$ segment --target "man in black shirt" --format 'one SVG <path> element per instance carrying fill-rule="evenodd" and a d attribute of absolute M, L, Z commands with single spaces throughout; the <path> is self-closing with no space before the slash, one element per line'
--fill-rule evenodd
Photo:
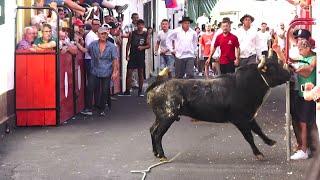
<path fill-rule="evenodd" d="M 126 90 L 123 95 L 130 95 L 130 94 L 132 75 L 133 70 L 138 69 L 139 85 L 139 87 L 138 96 L 142 97 L 143 96 L 142 92 L 142 88 L 144 79 L 145 57 L 145 50 L 150 48 L 150 38 L 148 33 L 144 31 L 143 31 L 145 26 L 144 21 L 140 18 L 137 22 L 137 30 L 135 30 L 129 34 L 128 42 L 126 48 L 126 58 L 128 62 L 127 68 L 126 85 Z"/>

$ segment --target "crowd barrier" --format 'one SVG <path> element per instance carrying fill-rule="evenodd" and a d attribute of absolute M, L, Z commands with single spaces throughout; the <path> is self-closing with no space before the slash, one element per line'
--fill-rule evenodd
<path fill-rule="evenodd" d="M 17 126 L 43 126 L 58 125 L 73 117 L 76 114 L 84 108 L 84 89 L 85 85 L 83 55 L 80 51 L 74 58 L 70 53 L 58 54 L 54 51 L 49 51 L 38 53 L 17 50 L 15 54 L 15 76 L 16 102 Z"/>

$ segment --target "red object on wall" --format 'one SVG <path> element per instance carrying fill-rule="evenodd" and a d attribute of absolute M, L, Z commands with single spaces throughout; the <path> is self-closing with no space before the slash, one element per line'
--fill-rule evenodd
<path fill-rule="evenodd" d="M 57 125 L 69 119 L 75 115 L 75 100 L 79 101 L 77 108 L 77 113 L 84 108 L 84 95 L 83 91 L 84 83 L 84 78 L 80 79 L 82 89 L 78 92 L 79 96 L 75 99 L 73 94 L 77 94 L 76 88 L 74 91 L 74 84 L 73 61 L 71 54 L 67 53 L 59 55 L 59 67 L 56 67 L 57 62 L 56 55 L 54 51 L 35 53 L 28 51 L 17 50 L 16 53 L 15 69 L 16 109 L 17 120 L 16 122 L 17 126 L 38 126 Z M 78 62 L 83 62 L 82 56 L 79 56 Z M 79 68 L 83 70 L 83 64 L 79 63 Z M 57 83 L 58 71 L 60 76 L 59 80 Z"/>

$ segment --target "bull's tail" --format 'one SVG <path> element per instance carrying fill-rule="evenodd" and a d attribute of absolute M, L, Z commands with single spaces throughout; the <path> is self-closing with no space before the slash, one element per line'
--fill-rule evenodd
<path fill-rule="evenodd" d="M 165 67 L 167 68 L 165 68 L 161 71 L 159 72 L 158 76 L 157 76 L 155 81 L 146 89 L 146 93 L 153 89 L 154 88 L 158 86 L 168 80 L 169 78 L 170 71 L 169 68 Z"/>

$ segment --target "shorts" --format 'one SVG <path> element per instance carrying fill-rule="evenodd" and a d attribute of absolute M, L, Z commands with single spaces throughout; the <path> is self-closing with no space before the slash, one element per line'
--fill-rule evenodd
<path fill-rule="evenodd" d="M 127 66 L 128 69 L 134 69 L 145 68 L 145 55 L 143 54 L 138 54 L 134 55 L 130 55 L 129 57 L 129 60 Z"/>
<path fill-rule="evenodd" d="M 312 124 L 314 121 L 315 123 L 316 110 L 315 112 L 316 107 L 316 103 L 313 101 L 308 101 L 304 100 L 304 98 L 300 96 L 299 95 L 296 99 L 295 109 L 296 111 L 296 116 L 297 116 L 296 120 L 299 122 L 304 122 L 310 124 Z"/>
<path fill-rule="evenodd" d="M 64 4 L 64 0 L 46 0 L 45 3 L 45 5 L 49 5 L 51 2 L 55 2 L 58 4 L 56 5 L 63 6 Z"/>
<path fill-rule="evenodd" d="M 230 62 L 229 64 L 220 64 L 220 68 L 221 74 L 234 73 L 235 71 L 235 69 L 234 62 Z"/>
<path fill-rule="evenodd" d="M 219 59 L 215 59 L 211 58 L 210 61 L 211 64 L 219 61 L 217 60 Z M 204 57 L 204 61 L 207 61 L 208 57 Z"/>

